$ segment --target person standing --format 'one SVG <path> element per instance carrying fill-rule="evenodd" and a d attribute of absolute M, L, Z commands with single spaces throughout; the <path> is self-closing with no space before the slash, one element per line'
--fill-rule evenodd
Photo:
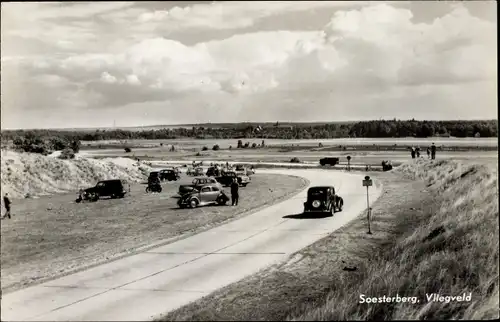
<path fill-rule="evenodd" d="M 231 194 L 232 202 L 232 206 L 234 206 L 238 205 L 239 197 L 239 185 L 236 178 L 235 178 L 231 184 L 230 189 L 231 187 Z"/>
<path fill-rule="evenodd" d="M 431 159 L 433 159 L 434 161 L 436 154 L 436 147 L 434 143 L 432 143 L 431 150 Z"/>
<path fill-rule="evenodd" d="M 4 204 L 4 206 L 6 210 L 5 216 L 4 214 L 3 218 L 8 217 L 10 219 L 11 219 L 11 215 L 10 211 L 11 207 L 11 202 L 8 196 L 8 193 L 6 193 L 3 198 Z"/>
<path fill-rule="evenodd" d="M 417 147 L 416 150 L 416 157 L 419 158 L 420 158 L 420 147 Z"/>
<path fill-rule="evenodd" d="M 416 151 L 415 152 L 415 147 L 412 147 L 411 150 L 411 155 L 412 159 L 415 159 L 415 155 Z"/>

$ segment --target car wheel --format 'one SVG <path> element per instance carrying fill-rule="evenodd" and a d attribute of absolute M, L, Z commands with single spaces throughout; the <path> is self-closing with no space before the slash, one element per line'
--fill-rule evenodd
<path fill-rule="evenodd" d="M 217 200 L 218 205 L 225 205 L 227 203 L 227 199 L 223 198 L 224 197 L 219 197 Z"/>
<path fill-rule="evenodd" d="M 198 201 L 195 199 L 191 199 L 190 202 L 190 207 L 192 208 L 196 208 L 198 205 Z"/>
<path fill-rule="evenodd" d="M 340 198 L 338 211 L 341 212 L 343 207 L 343 200 L 344 199 Z"/>
<path fill-rule="evenodd" d="M 149 193 L 150 192 L 150 188 L 148 187 L 146 187 L 145 191 L 147 192 L 145 193 Z"/>

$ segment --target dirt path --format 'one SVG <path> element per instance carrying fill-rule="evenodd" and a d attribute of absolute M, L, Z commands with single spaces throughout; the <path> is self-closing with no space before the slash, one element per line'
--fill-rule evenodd
<path fill-rule="evenodd" d="M 304 179 L 292 176 L 272 175 L 265 176 L 256 174 L 252 178 L 251 184 L 240 192 L 240 204 L 236 207 L 224 206 L 204 207 L 196 209 L 177 209 L 177 199 L 173 198 L 180 184 L 189 182 L 193 178 L 185 177 L 177 183 L 165 183 L 162 194 L 146 194 L 144 185 L 132 185 L 130 195 L 123 199 L 101 200 L 95 203 L 75 204 L 75 194 L 68 194 L 17 201 L 13 206 L 13 218 L 1 220 L 1 240 L 2 292 L 11 291 L 31 284 L 67 274 L 90 266 L 133 253 L 134 250 L 178 236 L 213 226 L 248 213 L 249 210 L 272 204 L 305 187 L 307 183 Z"/>

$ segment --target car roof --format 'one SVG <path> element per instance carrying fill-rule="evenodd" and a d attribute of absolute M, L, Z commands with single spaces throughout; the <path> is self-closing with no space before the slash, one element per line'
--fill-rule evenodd
<path fill-rule="evenodd" d="M 312 187 L 311 187 L 308 189 L 309 191 L 314 190 L 322 190 L 330 188 L 335 188 L 332 186 L 314 186 Z"/>
<path fill-rule="evenodd" d="M 121 180 L 119 179 L 112 179 L 108 180 L 102 180 L 98 182 L 102 182 L 111 183 L 116 183 L 120 182 L 121 184 Z"/>

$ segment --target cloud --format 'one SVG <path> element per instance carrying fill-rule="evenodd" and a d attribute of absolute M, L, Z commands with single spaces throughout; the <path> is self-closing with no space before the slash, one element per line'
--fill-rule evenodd
<path fill-rule="evenodd" d="M 106 72 L 103 72 L 100 79 L 105 83 L 107 83 L 112 84 L 117 82 L 117 78 L 113 76 Z"/>
<path fill-rule="evenodd" d="M 157 28 L 161 28 L 162 25 L 170 30 L 175 29 L 193 28 L 206 29 L 231 29 L 248 27 L 253 25 L 257 21 L 262 18 L 290 12 L 327 8 L 337 8 L 367 5 L 369 1 L 271 1 L 273 2 L 265 1 L 239 2 L 213 2 L 209 4 L 197 4 L 181 8 L 177 6 L 167 10 L 157 10 L 142 12 L 137 18 L 137 23 L 150 23 Z"/>
<path fill-rule="evenodd" d="M 298 120 L 310 118 L 368 115 L 367 106 L 375 106 L 374 115 L 379 111 L 385 115 L 401 113 L 401 105 L 416 106 L 423 104 L 436 108 L 450 103 L 463 110 L 455 114 L 472 115 L 465 105 L 479 99 L 487 103 L 482 108 L 482 115 L 492 114 L 492 100 L 483 97 L 495 95 L 491 85 L 496 80 L 496 24 L 471 15 L 463 5 L 457 5 L 446 14 L 429 22 L 414 22 L 412 10 L 381 3 L 355 9 L 337 10 L 321 31 L 267 31 L 239 34 L 220 40 L 205 41 L 189 46 L 156 33 L 140 39 L 114 40 L 99 50 L 94 47 L 83 52 L 2 57 L 2 73 L 5 68 L 14 78 L 7 87 L 12 90 L 5 92 L 2 85 L 2 103 L 21 109 L 32 109 L 33 104 L 71 110 L 82 108 L 89 110 L 131 109 L 138 106 L 166 115 L 170 121 L 188 116 L 184 114 L 173 117 L 172 107 L 180 106 L 194 118 L 196 109 L 198 121 L 218 113 L 220 118 L 232 117 L 238 119 L 255 117 L 257 112 L 270 117 L 289 115 Z M 231 13 L 236 16 L 232 19 L 253 20 L 264 15 L 278 15 L 278 9 L 304 11 L 305 4 L 289 4 L 254 4 L 241 19 L 242 4 L 195 5 L 186 9 L 169 10 L 169 15 L 141 18 L 166 24 L 179 23 L 178 28 L 199 26 L 208 12 L 221 16 Z M 103 17 L 118 20 L 142 12 L 136 7 L 110 8 L 98 7 Z M 80 48 L 92 38 L 78 35 L 78 30 L 74 39 L 61 38 L 67 48 Z M 31 94 L 21 99 L 15 99 L 23 85 Z M 87 28 L 84 20 L 73 28 Z M 47 99 L 47 92 L 59 99 Z M 405 110 L 409 116 L 418 112 Z"/>

